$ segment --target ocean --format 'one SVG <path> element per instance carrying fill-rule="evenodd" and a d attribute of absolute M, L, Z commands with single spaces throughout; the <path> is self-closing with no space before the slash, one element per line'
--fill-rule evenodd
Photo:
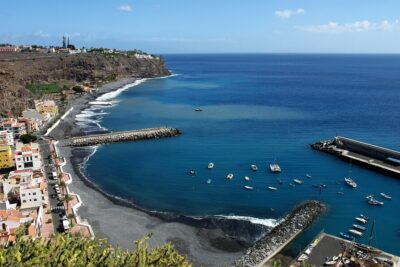
<path fill-rule="evenodd" d="M 355 222 L 354 218 L 362 212 L 371 218 L 366 235 L 357 241 L 368 243 L 372 221 L 376 221 L 371 244 L 389 252 L 400 254 L 400 180 L 343 161 L 333 156 L 312 150 L 309 144 L 322 139 L 331 139 L 337 134 L 394 149 L 400 151 L 400 55 L 318 55 L 284 54 L 203 54 L 199 55 L 165 55 L 165 61 L 174 75 L 167 78 L 143 80 L 102 96 L 98 100 L 111 102 L 113 106 L 91 106 L 77 116 L 77 124 L 88 133 L 103 130 L 115 131 L 164 126 L 178 127 L 184 134 L 175 138 L 103 145 L 96 147 L 83 167 L 88 178 L 110 194 L 127 199 L 148 210 L 164 211 L 194 216 L 215 215 L 230 216 L 272 226 L 298 203 L 308 199 L 321 200 L 329 206 L 327 212 L 295 241 L 288 251 L 295 254 L 321 230 L 336 235 L 340 232 L 347 232 Z M 386 200 L 383 207 L 368 206 L 365 197 L 371 194 L 379 195 L 381 191 L 393 196 L 393 200 Z M 345 186 L 343 178 L 350 175 L 359 184 L 356 189 Z M 268 169 L 269 163 L 278 163 L 283 171 L 279 174 L 271 174 Z M 293 187 L 289 185 L 295 177 L 304 183 Z M 321 191 L 311 186 L 322 183 L 328 186 Z M 256 164 L 259 169 L 256 173 L 250 170 L 250 164 Z M 197 176 L 187 175 L 190 169 L 196 170 Z M 227 173 L 234 173 L 232 181 L 226 179 Z M 216 165 L 212 170 L 207 169 L 209 161 Z M 268 191 L 267 186 L 277 187 L 278 191 Z M 255 190 L 244 190 L 245 185 L 253 186 Z M 251 181 L 245 181 L 243 176 L 249 176 Z M 201 108 L 203 112 L 195 112 L 195 108 Z"/>

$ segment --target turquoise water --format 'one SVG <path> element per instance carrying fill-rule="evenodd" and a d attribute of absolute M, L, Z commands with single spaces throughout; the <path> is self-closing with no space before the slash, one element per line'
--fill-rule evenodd
<path fill-rule="evenodd" d="M 92 107 L 86 111 L 80 123 L 88 131 L 98 129 L 99 125 L 112 131 L 169 125 L 181 129 L 184 134 L 176 138 L 129 143 L 121 143 L 100 146 L 87 163 L 86 170 L 90 179 L 111 194 L 131 200 L 147 209 L 176 212 L 191 215 L 205 215 L 210 214 L 247 216 L 266 219 L 280 218 L 296 204 L 307 199 L 322 200 L 328 204 L 328 212 L 300 238 L 299 243 L 305 243 L 321 230 L 334 234 L 348 230 L 358 214 L 364 213 L 376 221 L 374 245 L 393 253 L 400 254 L 400 180 L 349 164 L 330 155 L 311 150 L 309 144 L 318 140 L 331 138 L 337 134 L 400 150 L 400 56 L 350 55 L 170 55 L 165 57 L 168 67 L 177 75 L 166 79 L 149 80 L 109 98 L 114 104 L 111 108 Z M 386 201 L 383 207 L 368 206 L 364 196 L 384 192 L 393 196 L 393 201 Z M 343 178 L 350 174 L 360 185 L 355 190 L 344 185 Z M 275 160 L 282 168 L 282 174 L 271 174 L 266 168 Z M 324 182 L 328 187 L 321 192 L 310 185 Z M 288 186 L 295 177 L 305 182 L 295 187 Z M 250 171 L 250 164 L 257 164 L 260 170 L 255 173 Z M 207 162 L 215 162 L 214 170 L 207 170 Z M 197 170 L 197 176 L 193 177 L 187 174 L 190 169 Z M 235 175 L 232 181 L 226 180 L 226 175 L 231 172 Z M 254 191 L 244 190 L 243 185 L 253 185 Z M 276 186 L 277 192 L 268 191 L 266 186 Z M 245 182 L 244 175 L 250 176 L 251 181 Z M 197 107 L 203 108 L 203 112 L 194 112 Z M 278 184 L 277 178 L 282 179 L 284 184 Z M 312 174 L 311 179 L 305 177 L 306 173 Z M 345 195 L 338 195 L 337 191 L 343 191 Z M 366 236 L 358 241 L 366 242 Z M 205 182 L 212 178 L 211 185 Z"/>

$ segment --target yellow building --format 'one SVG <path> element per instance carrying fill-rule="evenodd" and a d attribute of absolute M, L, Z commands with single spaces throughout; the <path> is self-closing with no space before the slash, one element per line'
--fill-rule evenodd
<path fill-rule="evenodd" d="M 13 156 L 13 154 L 10 146 L 0 146 L 0 169 L 2 169 L 14 167 Z"/>
<path fill-rule="evenodd" d="M 36 107 L 39 112 L 43 114 L 43 113 L 47 113 L 52 115 L 50 116 L 54 116 L 58 114 L 58 107 L 55 103 L 55 102 L 51 100 L 46 100 L 48 101 L 42 101 L 44 102 L 38 101 L 35 103 Z"/>

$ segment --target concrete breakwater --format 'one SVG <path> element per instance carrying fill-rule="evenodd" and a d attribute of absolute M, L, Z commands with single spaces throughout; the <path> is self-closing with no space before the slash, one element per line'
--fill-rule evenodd
<path fill-rule="evenodd" d="M 70 138 L 66 145 L 77 147 L 97 145 L 107 143 L 127 141 L 136 141 L 150 139 L 154 139 L 177 136 L 181 134 L 181 131 L 175 128 L 160 127 L 158 128 L 150 128 L 138 130 L 126 131 L 118 132 L 114 132 L 102 134 L 89 135 Z"/>
<path fill-rule="evenodd" d="M 325 209 L 325 205 L 317 201 L 306 201 L 295 208 L 281 223 L 260 239 L 252 247 L 247 250 L 244 256 L 237 260 L 235 262 L 232 266 L 241 267 L 260 266 L 268 261 L 282 249 L 292 240 L 306 228 L 313 223 L 313 222 Z"/>

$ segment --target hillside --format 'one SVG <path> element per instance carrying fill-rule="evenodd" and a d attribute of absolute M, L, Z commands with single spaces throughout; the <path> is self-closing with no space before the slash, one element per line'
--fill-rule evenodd
<path fill-rule="evenodd" d="M 20 53 L 12 54 L 0 54 L 0 116 L 18 116 L 26 108 L 33 107 L 33 99 L 41 96 L 32 89 L 34 85 L 55 84 L 57 87 L 67 89 L 77 84 L 90 83 L 99 85 L 115 79 L 129 77 L 156 77 L 168 75 L 169 71 L 166 68 L 162 59 L 154 58 L 137 57 L 133 55 L 94 53 L 72 55 L 62 54 Z"/>

